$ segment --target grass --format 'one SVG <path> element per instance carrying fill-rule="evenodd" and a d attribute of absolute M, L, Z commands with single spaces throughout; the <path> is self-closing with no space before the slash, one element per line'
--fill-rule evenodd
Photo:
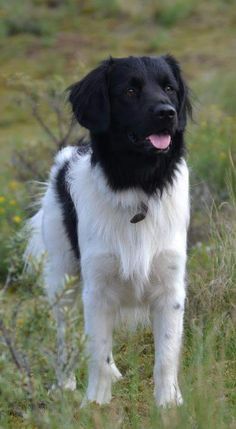
<path fill-rule="evenodd" d="M 179 0 L 175 2 L 167 1 L 163 1 L 158 2 L 158 6 L 157 6 L 155 15 L 157 22 L 160 22 L 163 26 L 170 27 L 177 23 L 182 21 L 190 16 L 194 13 L 195 7 L 195 2 L 193 1 Z"/>
<path fill-rule="evenodd" d="M 207 112 L 203 112 L 197 126 L 197 132 L 193 131 L 191 138 L 191 144 L 190 148 L 191 154 L 190 164 L 194 172 L 198 175 L 198 179 L 207 181 L 207 183 L 213 195 L 218 202 L 224 200 L 227 194 L 226 183 L 227 172 L 230 171 L 230 163 L 233 162 L 232 167 L 234 170 L 234 164 L 236 160 L 235 143 L 234 135 L 236 130 L 235 123 L 235 117 L 227 116 L 221 111 L 217 105 L 210 105 Z"/>
<path fill-rule="evenodd" d="M 235 123 L 236 108 L 234 95 L 236 58 L 234 50 L 236 12 L 233 1 L 203 1 L 195 2 L 184 0 L 159 2 L 90 0 L 86 1 L 26 0 L 23 5 L 16 1 L 0 0 L 1 37 L 0 118 L 0 154 L 2 163 L 0 181 L 0 241 L 0 316 L 7 330 L 0 343 L 0 428 L 89 428 L 93 429 L 120 428 L 163 428 L 232 429 L 236 427 L 235 296 L 236 270 L 236 209 L 235 202 L 236 188 L 235 165 L 236 160 Z M 179 58 L 190 83 L 194 108 L 194 122 L 189 126 L 186 136 L 189 151 L 188 160 L 191 170 L 192 206 L 188 270 L 188 294 L 181 373 L 181 384 L 185 401 L 182 408 L 163 411 L 156 409 L 153 398 L 153 341 L 149 327 L 131 334 L 122 329 L 115 334 L 114 354 L 119 368 L 126 377 L 115 385 L 111 405 L 99 408 L 94 404 L 82 410 L 78 408 L 85 391 L 87 374 L 82 333 L 83 320 L 80 298 L 74 310 L 68 312 L 68 340 L 70 353 L 73 360 L 77 347 L 81 353 L 76 362 L 77 391 L 73 393 L 56 391 L 48 395 L 48 390 L 54 379 L 55 351 L 55 328 L 50 309 L 45 299 L 39 275 L 25 276 L 22 263 L 23 244 L 20 229 L 29 212 L 29 194 L 35 192 L 28 180 L 45 179 L 56 145 L 41 127 L 32 113 L 32 102 L 36 101 L 41 117 L 60 140 L 57 117 L 51 105 L 56 100 L 63 112 L 63 126 L 67 127 L 68 109 L 63 110 L 64 89 L 110 53 L 114 56 L 134 54 L 155 55 L 170 51 Z M 17 367 L 5 341 L 9 338 L 19 361 Z M 25 155 L 23 161 L 19 158 L 18 153 Z"/>
<path fill-rule="evenodd" d="M 80 299 L 72 313 L 68 312 L 69 332 L 68 340 L 71 354 L 75 346 L 79 347 L 81 356 L 76 363 L 76 374 L 79 386 L 75 393 L 55 392 L 48 396 L 47 391 L 54 379 L 55 349 L 55 327 L 40 284 L 35 288 L 34 284 L 40 280 L 23 276 L 18 257 L 10 263 L 12 277 L 10 291 L 1 295 L 1 309 L 8 307 L 7 315 L 3 309 L 9 336 L 14 340 L 14 347 L 21 361 L 26 358 L 29 366 L 33 387 L 30 388 L 26 372 L 17 371 L 10 357 L 8 347 L 3 347 L 1 361 L 1 385 L 7 387 L 2 389 L 1 410 L 1 427 L 14 427 L 15 422 L 22 427 L 39 427 L 62 428 L 66 427 L 71 428 L 109 428 L 113 427 L 122 428 L 181 428 L 185 427 L 210 428 L 233 428 L 235 421 L 235 312 L 234 301 L 236 273 L 235 245 L 236 239 L 235 204 L 233 201 L 210 217 L 211 230 L 208 245 L 203 244 L 192 248 L 189 257 L 189 287 L 187 309 L 185 321 L 185 337 L 181 375 L 181 383 L 185 400 L 184 406 L 176 410 L 162 411 L 156 409 L 152 395 L 153 342 L 150 330 L 146 329 L 131 333 L 121 330 L 115 334 L 115 354 L 118 367 L 126 377 L 114 387 L 114 398 L 110 406 L 99 408 L 94 404 L 80 411 L 79 406 L 85 391 L 86 379 L 86 361 L 81 340 L 82 322 L 82 311 Z M 11 248 L 21 251 L 22 242 L 14 238 Z"/>

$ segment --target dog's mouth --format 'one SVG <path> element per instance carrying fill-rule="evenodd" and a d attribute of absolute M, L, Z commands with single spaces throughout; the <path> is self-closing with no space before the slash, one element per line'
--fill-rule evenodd
<path fill-rule="evenodd" d="M 151 143 L 154 147 L 160 151 L 166 151 L 168 150 L 171 143 L 171 138 L 170 134 L 163 134 L 152 134 L 148 136 L 147 136 L 145 140 Z"/>
<path fill-rule="evenodd" d="M 171 134 L 167 131 L 161 131 L 160 133 L 156 134 L 151 134 L 146 137 L 143 139 L 138 138 L 138 136 L 134 133 L 129 133 L 128 138 L 134 143 L 143 142 L 147 143 L 151 146 L 152 145 L 159 152 L 168 152 L 172 142 Z"/>

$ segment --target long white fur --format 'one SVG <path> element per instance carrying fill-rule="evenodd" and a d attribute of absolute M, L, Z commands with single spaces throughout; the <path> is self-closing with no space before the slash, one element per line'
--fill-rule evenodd
<path fill-rule="evenodd" d="M 148 199 L 142 191 L 133 189 L 120 192 L 113 192 L 107 183 L 103 172 L 99 166 L 91 167 L 90 153 L 80 156 L 74 147 L 68 147 L 57 154 L 51 173 L 47 190 L 43 198 L 40 210 L 29 222 L 31 236 L 26 253 L 26 259 L 30 254 L 38 260 L 45 251 L 47 255 L 44 270 L 44 280 L 49 300 L 54 303 L 56 295 L 63 287 L 65 274 L 74 274 L 78 269 L 78 263 L 74 256 L 63 225 L 61 209 L 53 186 L 56 174 L 66 161 L 70 160 L 70 167 L 67 177 L 69 190 L 76 208 L 78 219 L 78 233 L 81 258 L 80 262 L 83 284 L 83 295 L 85 326 L 85 332 L 88 337 L 89 375 L 87 399 L 102 404 L 110 401 L 112 381 L 121 377 L 112 357 L 112 333 L 114 325 L 125 316 L 135 319 L 138 315 L 149 314 L 152 323 L 155 343 L 155 366 L 154 370 L 155 396 L 158 405 L 180 404 L 182 400 L 177 378 L 179 356 L 181 345 L 185 294 L 186 237 L 189 220 L 189 194 L 188 169 L 185 161 L 181 160 L 173 185 L 164 190 L 162 197 L 151 197 L 148 201 L 148 213 L 144 220 L 136 224 L 131 224 L 130 220 L 137 212 L 140 202 Z M 62 309 L 57 304 L 54 311 L 58 326 L 58 367 L 57 374 L 59 386 L 75 389 L 75 378 L 73 374 L 63 374 L 67 357 L 65 339 L 65 329 Z"/>

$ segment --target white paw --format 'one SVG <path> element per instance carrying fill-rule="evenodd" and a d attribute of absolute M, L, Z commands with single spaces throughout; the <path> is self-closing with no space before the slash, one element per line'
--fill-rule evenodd
<path fill-rule="evenodd" d="M 167 408 L 173 406 L 179 406 L 183 404 L 183 399 L 179 388 L 177 384 L 171 383 L 173 384 L 167 384 L 163 386 L 158 388 L 155 392 L 155 397 L 157 405 L 161 407 Z"/>
<path fill-rule="evenodd" d="M 110 367 L 112 371 L 112 382 L 114 382 L 114 383 L 122 378 L 122 375 L 115 364 L 113 360 L 111 363 L 110 361 Z"/>
<path fill-rule="evenodd" d="M 112 396 L 111 398 L 111 394 L 101 394 L 101 392 L 96 392 L 98 393 L 94 395 L 87 391 L 80 405 L 80 408 L 83 408 L 87 406 L 91 403 L 95 403 L 99 405 L 105 405 L 110 403 Z"/>
<path fill-rule="evenodd" d="M 111 401 L 112 372 L 110 365 L 106 363 L 99 366 L 99 365 L 92 368 L 89 372 L 89 381 L 87 390 L 86 394 L 87 400 L 91 402 L 95 402 L 100 405 L 107 404 Z M 83 402 L 85 403 L 85 399 Z"/>
<path fill-rule="evenodd" d="M 100 383 L 99 387 L 95 390 L 96 389 L 88 389 L 87 392 L 86 396 L 82 402 L 83 406 L 87 404 L 87 402 L 94 402 L 100 405 L 109 404 L 111 400 L 112 396 L 111 395 L 111 388 L 109 384 L 110 383 L 103 382 L 105 383 Z"/>
<path fill-rule="evenodd" d="M 75 391 L 76 389 L 76 379 L 74 374 L 70 376 L 64 381 L 64 382 L 61 387 L 66 390 Z"/>
<path fill-rule="evenodd" d="M 100 365 L 99 364 L 91 368 L 89 374 L 89 382 L 86 394 L 86 397 L 82 400 L 81 408 L 85 406 L 90 402 L 95 402 L 100 405 L 106 404 L 110 403 L 112 397 L 111 392 L 112 383 L 117 381 L 122 378 L 122 375 L 116 366 L 113 360 L 109 361 L 111 362 Z"/>
<path fill-rule="evenodd" d="M 56 389 L 61 389 L 65 390 L 74 391 L 76 390 L 76 379 L 74 374 L 71 374 L 69 377 L 65 378 L 64 379 L 57 382 L 57 384 L 53 384 L 49 390 L 49 394 L 52 392 L 58 390 Z"/>

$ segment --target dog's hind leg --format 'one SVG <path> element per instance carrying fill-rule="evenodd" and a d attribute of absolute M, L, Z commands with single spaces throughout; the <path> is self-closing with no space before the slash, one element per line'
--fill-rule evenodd
<path fill-rule="evenodd" d="M 73 304 L 69 302 L 68 298 L 64 299 L 65 276 L 64 265 L 62 265 L 63 261 L 58 258 L 58 261 L 61 265 L 59 269 L 57 265 L 57 270 L 54 270 L 52 261 L 48 261 L 45 267 L 44 276 L 46 289 L 52 309 L 56 323 L 57 337 L 57 347 L 56 368 L 57 386 L 69 390 L 75 390 L 76 384 L 75 376 L 71 370 L 68 370 L 68 355 L 66 339 L 66 330 L 65 307 Z M 66 274 L 72 274 L 67 268 Z"/>
<path fill-rule="evenodd" d="M 77 273 L 79 266 L 79 262 L 75 257 L 65 231 L 62 218 L 60 207 L 57 202 L 52 188 L 48 188 L 39 211 L 28 221 L 26 231 L 29 237 L 27 247 L 24 254 L 25 266 L 29 273 L 34 267 L 34 262 L 44 262 L 43 275 L 43 280 L 48 299 L 54 315 L 56 323 L 57 335 L 57 357 L 56 366 L 57 384 L 62 387 L 74 390 L 76 386 L 74 374 L 67 372 L 68 363 L 67 348 L 65 339 L 66 331 L 66 327 L 64 311 L 65 305 L 70 305 L 68 294 L 63 296 L 63 292 L 65 285 L 66 276 L 72 276 Z"/>
<path fill-rule="evenodd" d="M 66 284 L 66 276 L 74 276 L 78 272 L 79 266 L 79 261 L 75 255 L 65 229 L 61 208 L 59 204 L 53 187 L 49 187 L 43 203 L 42 230 L 46 253 L 46 258 L 43 275 L 46 292 L 55 317 L 57 328 L 57 359 L 56 368 L 57 382 L 60 387 L 74 390 L 76 386 L 75 377 L 68 369 L 68 356 L 66 341 L 66 327 L 64 310 L 66 306 L 73 305 L 73 299 L 69 300 L 68 295 L 63 292 Z"/>

